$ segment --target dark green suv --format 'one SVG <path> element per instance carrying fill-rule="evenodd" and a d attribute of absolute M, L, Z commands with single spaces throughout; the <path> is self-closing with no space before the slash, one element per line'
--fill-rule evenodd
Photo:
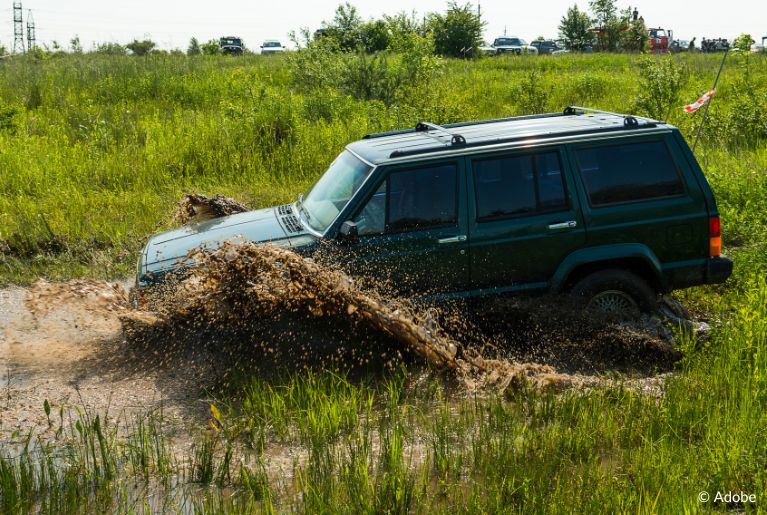
<path fill-rule="evenodd" d="M 723 282 L 732 272 L 732 261 L 720 255 L 721 245 L 719 216 L 713 194 L 697 161 L 677 128 L 655 120 L 569 106 L 564 112 L 439 126 L 420 122 L 414 129 L 369 135 L 347 146 L 305 197 L 292 204 L 235 215 L 153 236 L 139 259 L 138 286 L 148 286 L 183 265 L 187 251 L 204 245 L 214 247 L 225 241 L 247 240 L 289 247 L 308 255 L 327 248 L 350 273 L 386 278 L 402 294 L 444 298 L 469 297 L 518 292 L 568 292 L 585 304 L 609 311 L 652 310 L 658 293 L 697 285 Z"/>

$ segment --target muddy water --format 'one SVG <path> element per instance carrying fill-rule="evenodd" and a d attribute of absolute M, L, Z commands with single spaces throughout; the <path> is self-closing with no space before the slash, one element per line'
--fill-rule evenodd
<path fill-rule="evenodd" d="M 0 299 L 0 364 L 3 374 L 0 402 L 0 433 L 49 430 L 42 403 L 48 399 L 55 415 L 60 407 L 84 406 L 116 415 L 162 408 L 166 416 L 182 425 L 205 416 L 207 405 L 201 401 L 203 389 L 219 387 L 239 375 L 318 366 L 371 372 L 405 361 L 427 363 L 466 390 L 511 389 L 523 383 L 541 387 L 595 384 L 604 371 L 619 370 L 646 378 L 671 369 L 680 355 L 670 346 L 661 324 L 618 325 L 586 319 L 563 306 L 561 299 L 503 300 L 479 304 L 431 308 L 384 296 L 372 289 L 361 287 L 341 272 L 277 247 L 243 244 L 225 246 L 215 252 L 192 255 L 200 266 L 141 310 L 132 309 L 125 286 L 85 280 L 59 284 L 39 283 L 27 290 L 4 290 Z M 657 388 L 657 379 L 647 379 L 648 388 Z"/>
<path fill-rule="evenodd" d="M 52 432 L 43 408 L 45 400 L 51 404 L 53 427 L 58 421 L 60 408 L 78 407 L 108 414 L 115 418 L 162 408 L 170 419 L 182 423 L 193 420 L 200 391 L 188 378 L 172 372 L 138 368 L 128 357 L 119 316 L 128 306 L 124 287 L 101 282 L 76 281 L 62 284 L 39 283 L 27 290 L 17 289 L 0 291 L 0 440 L 17 431 L 22 435 L 32 431 L 40 435 Z"/>

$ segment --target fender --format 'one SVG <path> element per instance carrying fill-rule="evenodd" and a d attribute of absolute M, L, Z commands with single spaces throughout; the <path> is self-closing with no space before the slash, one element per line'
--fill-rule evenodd
<path fill-rule="evenodd" d="M 573 270 L 582 265 L 624 259 L 641 259 L 649 266 L 658 282 L 665 288 L 666 286 L 660 261 L 654 253 L 648 246 L 637 243 L 630 243 L 626 244 L 616 244 L 583 248 L 575 251 L 568 255 L 560 264 L 551 281 L 551 291 L 561 291 L 567 279 Z"/>

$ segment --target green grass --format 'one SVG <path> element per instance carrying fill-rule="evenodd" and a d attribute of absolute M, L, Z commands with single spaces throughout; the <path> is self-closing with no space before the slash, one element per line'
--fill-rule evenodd
<path fill-rule="evenodd" d="M 679 294 L 689 306 L 709 312 L 715 328 L 708 342 L 680 339 L 685 357 L 659 397 L 622 385 L 559 393 L 526 389 L 505 395 L 457 396 L 433 376 L 419 381 L 400 372 L 385 378 L 354 380 L 324 372 L 303 372 L 278 379 L 246 378 L 240 388 L 214 398 L 210 427 L 202 427 L 184 456 L 175 458 L 160 419 L 152 415 L 132 421 L 120 432 L 107 417 L 83 413 L 67 422 L 62 414 L 60 439 L 7 445 L 0 458 L 0 509 L 9 512 L 146 511 L 150 498 L 154 509 L 207 513 L 291 512 L 400 513 L 463 512 L 478 513 L 597 512 L 679 513 L 705 510 L 763 512 L 767 481 L 767 156 L 767 125 L 762 100 L 767 84 L 765 56 L 753 56 L 748 65 L 733 58 L 726 68 L 697 155 L 717 196 L 723 222 L 725 252 L 736 260 L 735 275 L 726 285 L 691 289 Z M 226 59 L 69 57 L 41 62 L 13 59 L 0 62 L 0 282 L 29 283 L 37 278 L 114 277 L 129 275 L 144 237 L 168 225 L 176 200 L 185 191 L 228 194 L 257 207 L 289 200 L 317 177 L 345 144 L 370 131 L 411 126 L 419 118 L 442 122 L 559 110 L 567 104 L 584 104 L 609 110 L 642 112 L 640 56 L 594 55 L 442 62 L 428 91 L 404 90 L 394 105 L 347 96 L 341 87 L 317 91 L 296 82 L 295 71 L 285 59 Z M 668 119 L 692 138 L 699 119 L 677 109 L 710 88 L 720 56 L 691 55 L 674 59 L 685 79 Z M 701 490 L 756 493 L 756 505 L 701 505 L 696 498 Z M 275 453 L 291 450 L 295 457 L 287 476 L 271 467 Z"/>
<path fill-rule="evenodd" d="M 258 207 L 287 201 L 308 188 L 346 144 L 371 131 L 413 126 L 416 121 L 425 118 L 438 123 L 558 110 L 569 104 L 583 104 L 618 111 L 643 111 L 638 94 L 645 88 L 640 79 L 640 56 L 615 55 L 485 59 L 475 63 L 448 60 L 423 72 L 429 78 L 403 85 L 395 103 L 387 106 L 377 99 L 351 98 L 342 86 L 317 89 L 307 88 L 301 74 L 284 59 L 266 59 L 256 56 L 240 59 L 190 59 L 180 56 L 162 56 L 139 59 L 85 55 L 45 60 L 11 59 L 0 62 L 0 248 L 0 282 L 27 283 L 41 276 L 57 279 L 75 276 L 117 277 L 130 274 L 145 237 L 170 224 L 170 214 L 183 192 L 225 193 Z M 700 151 L 709 170 L 741 170 L 743 161 L 763 166 L 767 124 L 762 105 L 767 78 L 764 56 L 753 56 L 748 67 L 731 58 L 710 113 L 710 127 Z M 699 120 L 678 108 L 709 88 L 718 66 L 718 56 L 694 55 L 676 60 L 685 80 L 668 118 L 691 136 Z M 716 184 L 723 199 L 731 186 Z"/>

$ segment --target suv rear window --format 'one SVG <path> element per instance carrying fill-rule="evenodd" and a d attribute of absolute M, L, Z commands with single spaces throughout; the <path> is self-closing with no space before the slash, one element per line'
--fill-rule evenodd
<path fill-rule="evenodd" d="M 559 156 L 555 151 L 542 154 L 498 157 L 474 161 L 473 169 L 477 209 L 477 220 L 482 222 L 522 215 L 555 211 L 565 209 L 567 204 Z"/>
<path fill-rule="evenodd" d="M 662 198 L 683 195 L 685 191 L 679 172 L 664 141 L 649 141 L 645 142 L 632 143 L 576 149 L 575 153 L 578 165 L 591 205 L 596 206 L 618 203 Z"/>

